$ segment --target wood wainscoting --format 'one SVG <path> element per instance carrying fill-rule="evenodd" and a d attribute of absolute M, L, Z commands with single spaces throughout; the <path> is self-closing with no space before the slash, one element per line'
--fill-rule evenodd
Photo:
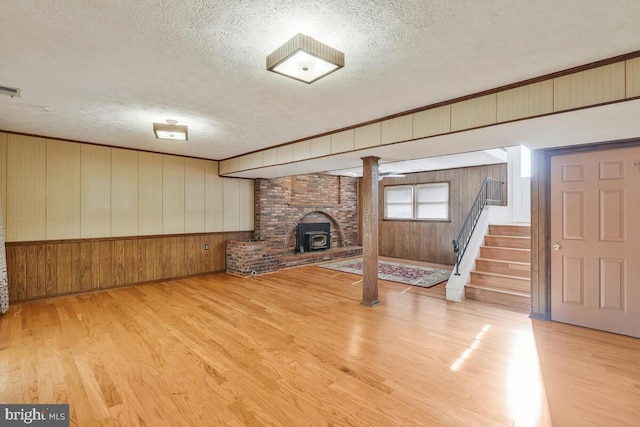
<path fill-rule="evenodd" d="M 507 163 L 496 164 L 407 174 L 406 177 L 385 177 L 379 184 L 379 254 L 383 256 L 449 265 L 455 264 L 455 255 L 452 248 L 451 242 L 459 233 L 485 178 L 489 177 L 507 183 Z M 384 220 L 384 187 L 396 185 L 411 185 L 444 182 L 449 183 L 450 198 L 449 202 L 450 220 L 445 221 L 399 220 Z M 502 190 L 506 206 L 507 200 L 507 184 Z"/>
<path fill-rule="evenodd" d="M 52 296 L 106 289 L 139 283 L 221 271 L 225 270 L 225 241 L 231 239 L 247 239 L 253 237 L 253 231 L 202 233 L 193 234 L 69 240 L 22 242 L 6 242 L 10 302 L 14 302 Z"/>

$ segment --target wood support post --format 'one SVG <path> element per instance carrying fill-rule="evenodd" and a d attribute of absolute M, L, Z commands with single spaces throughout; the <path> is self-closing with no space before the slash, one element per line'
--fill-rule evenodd
<path fill-rule="evenodd" d="M 363 162 L 362 201 L 363 213 L 362 217 L 363 237 L 363 298 L 360 304 L 372 306 L 376 306 L 380 304 L 378 297 L 378 263 L 379 241 L 378 204 L 378 157 L 371 156 L 362 158 Z"/>

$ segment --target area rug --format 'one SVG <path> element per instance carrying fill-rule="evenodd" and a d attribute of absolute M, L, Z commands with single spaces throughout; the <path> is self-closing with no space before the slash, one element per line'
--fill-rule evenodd
<path fill-rule="evenodd" d="M 387 280 L 417 286 L 429 288 L 448 279 L 452 271 L 443 269 L 413 265 L 379 260 L 378 265 L 378 278 L 382 280 Z M 362 257 L 358 259 L 352 259 L 324 264 L 318 264 L 319 267 L 361 275 L 363 274 L 363 264 Z"/>

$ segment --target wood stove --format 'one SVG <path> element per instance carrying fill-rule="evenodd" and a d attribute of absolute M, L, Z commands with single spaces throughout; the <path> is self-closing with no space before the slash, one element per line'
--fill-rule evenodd
<path fill-rule="evenodd" d="M 325 222 L 323 223 L 299 223 L 296 227 L 296 252 L 300 253 L 321 250 L 325 250 L 330 248 L 330 222 Z"/>

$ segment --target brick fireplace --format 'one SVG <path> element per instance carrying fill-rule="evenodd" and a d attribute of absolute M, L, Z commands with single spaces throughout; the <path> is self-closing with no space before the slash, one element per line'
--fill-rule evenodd
<path fill-rule="evenodd" d="M 227 241 L 227 271 L 247 275 L 274 271 L 282 268 L 361 254 L 363 249 L 357 245 L 358 232 L 357 207 L 357 178 L 313 174 L 271 179 L 259 179 L 255 181 L 255 239 L 244 241 Z M 301 223 L 329 223 L 329 231 L 330 249 L 300 253 L 296 246 L 296 226 Z"/>

